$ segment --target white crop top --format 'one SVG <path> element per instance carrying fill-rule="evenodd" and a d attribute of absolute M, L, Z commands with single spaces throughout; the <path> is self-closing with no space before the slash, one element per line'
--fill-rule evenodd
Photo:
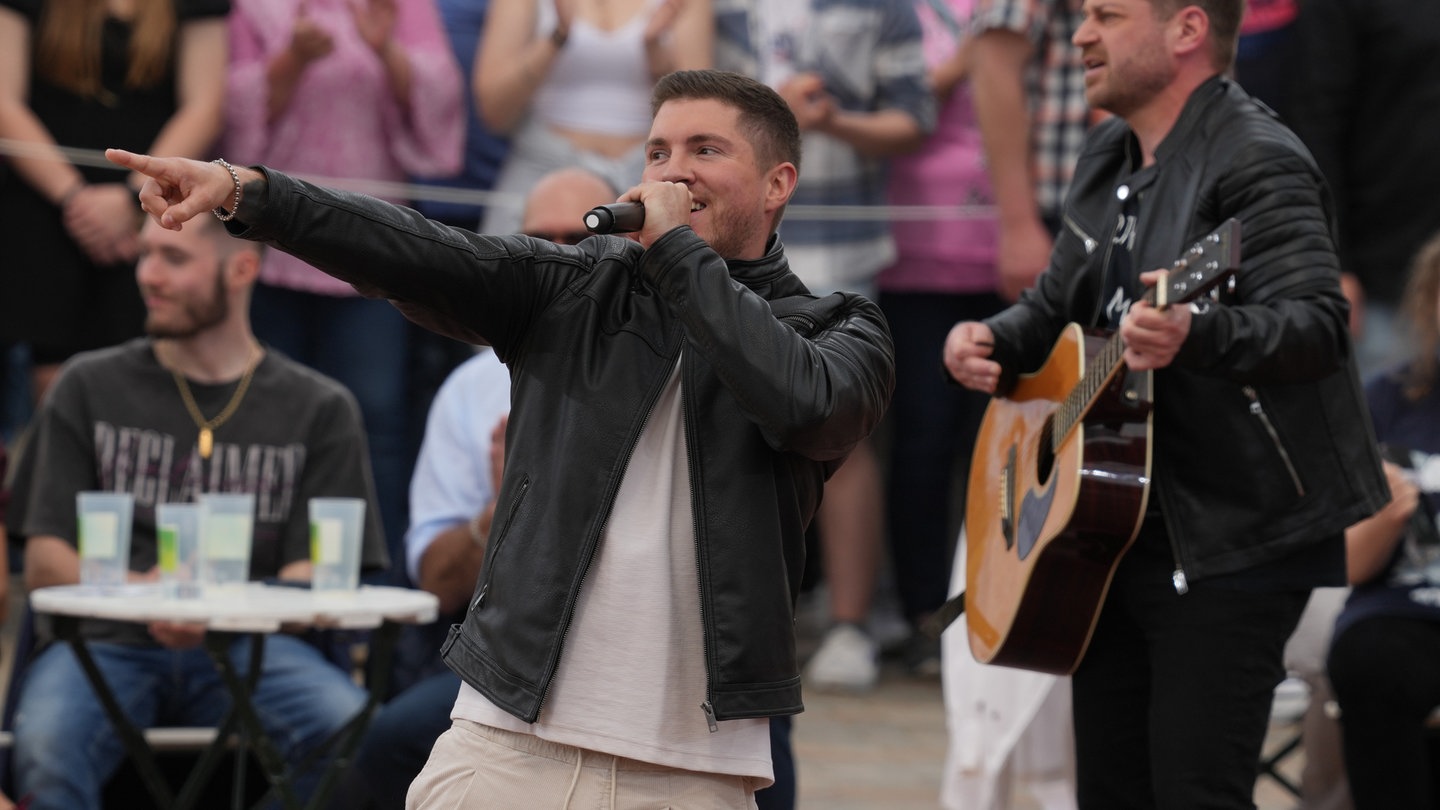
<path fill-rule="evenodd" d="M 643 39 L 645 27 L 656 4 L 652 2 L 641 13 L 614 31 L 605 31 L 584 20 L 573 20 L 566 43 L 557 56 L 546 79 L 537 90 L 532 102 L 532 114 L 539 122 L 574 130 L 611 135 L 648 135 L 651 120 L 650 99 L 654 84 L 647 63 Z M 537 35 L 548 37 L 556 24 L 554 5 L 548 0 L 538 0 Z"/>

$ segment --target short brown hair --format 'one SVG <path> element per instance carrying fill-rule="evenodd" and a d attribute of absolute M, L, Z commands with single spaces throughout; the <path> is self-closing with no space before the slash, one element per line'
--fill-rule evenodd
<path fill-rule="evenodd" d="M 1233 66 L 1238 42 L 1240 25 L 1245 9 L 1245 0 L 1150 0 L 1159 18 L 1168 19 L 1183 8 L 1193 5 L 1201 9 L 1209 20 L 1213 65 L 1221 72 L 1226 72 Z"/>
<path fill-rule="evenodd" d="M 709 69 L 676 71 L 661 77 L 653 90 L 651 104 L 653 117 L 665 102 L 673 100 L 715 100 L 739 110 L 739 123 L 765 169 L 787 161 L 799 168 L 801 151 L 799 126 L 787 103 L 772 88 L 741 74 L 718 70 Z"/>

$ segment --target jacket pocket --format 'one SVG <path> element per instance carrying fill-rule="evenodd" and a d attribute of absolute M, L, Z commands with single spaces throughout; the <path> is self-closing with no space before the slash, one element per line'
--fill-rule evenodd
<path fill-rule="evenodd" d="M 1086 255 L 1093 254 L 1098 248 L 1100 244 L 1099 240 L 1080 226 L 1070 214 L 1066 213 L 1063 217 L 1064 231 L 1078 240 Z"/>
<path fill-rule="evenodd" d="M 1273 447 L 1287 474 L 1297 497 L 1304 497 L 1305 489 L 1294 461 L 1284 444 L 1276 427 L 1260 398 L 1258 391 L 1252 386 L 1247 385 L 1241 389 L 1247 400 L 1249 412 Z"/>
<path fill-rule="evenodd" d="M 506 508 L 500 530 L 486 555 L 482 572 L 481 582 L 470 605 L 470 611 L 478 610 L 484 605 L 499 557 L 503 550 L 516 517 L 525 501 L 532 480 L 527 476 L 521 480 L 518 492 Z"/>

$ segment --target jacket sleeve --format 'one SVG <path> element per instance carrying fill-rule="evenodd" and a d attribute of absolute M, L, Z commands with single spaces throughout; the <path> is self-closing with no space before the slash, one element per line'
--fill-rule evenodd
<path fill-rule="evenodd" d="M 877 426 L 889 403 L 894 385 L 894 352 L 889 330 L 878 307 L 861 296 L 842 293 L 811 301 L 794 315 L 794 320 L 776 318 L 770 302 L 731 279 L 725 262 L 686 225 L 663 236 L 644 255 L 640 272 L 653 283 L 681 319 L 692 348 L 704 356 L 772 447 L 822 462 L 842 458 Z"/>
<path fill-rule="evenodd" d="M 1081 315 L 1070 311 L 1068 301 L 1095 301 L 1100 292 L 1080 290 L 1087 282 L 1086 269 L 1091 261 L 1085 243 L 1087 237 L 1066 226 L 1057 234 L 1050 261 L 1033 286 L 1024 290 L 1016 304 L 985 320 L 996 340 L 990 357 L 1001 365 L 1001 377 L 997 386 L 997 394 L 1003 396 L 1012 390 L 1020 374 L 1036 371 L 1048 357 L 1063 328 L 1070 322 L 1083 319 Z"/>
<path fill-rule="evenodd" d="M 1250 139 L 1201 203 L 1200 217 L 1211 220 L 1204 208 L 1214 206 L 1214 222 L 1234 216 L 1241 221 L 1242 262 L 1233 299 L 1192 318 L 1191 332 L 1175 361 L 1179 367 L 1228 379 L 1239 384 L 1307 382 L 1327 377 L 1345 365 L 1351 353 L 1348 319 L 1349 305 L 1341 291 L 1328 193 L 1315 165 L 1293 136 L 1265 135 Z"/>
<path fill-rule="evenodd" d="M 587 272 L 580 251 L 566 250 L 523 236 L 490 237 L 430 221 L 416 211 L 369 197 L 310 184 L 269 168 L 256 167 L 268 177 L 263 196 L 253 207 L 252 221 L 231 220 L 226 226 L 235 236 L 267 243 L 349 284 L 364 296 L 388 299 L 409 318 L 423 327 L 468 343 L 493 346 L 503 360 L 520 339 L 531 320 L 579 273 Z"/>

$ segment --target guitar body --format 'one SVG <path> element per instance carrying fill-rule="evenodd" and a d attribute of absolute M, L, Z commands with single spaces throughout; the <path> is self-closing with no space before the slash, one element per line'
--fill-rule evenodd
<path fill-rule="evenodd" d="M 966 517 L 967 567 L 965 607 L 970 647 L 977 661 L 1059 674 L 1071 673 L 1084 654 L 1116 565 L 1135 538 L 1145 513 L 1150 475 L 1151 375 L 1126 375 L 1123 368 L 1105 379 L 1090 408 L 1067 436 L 1051 438 L 1056 412 L 1084 375 L 1087 362 L 1101 350 L 1104 340 L 1071 323 L 1062 334 L 1044 365 L 1033 374 L 1023 375 L 1009 397 L 992 399 L 978 433 L 969 481 Z"/>

